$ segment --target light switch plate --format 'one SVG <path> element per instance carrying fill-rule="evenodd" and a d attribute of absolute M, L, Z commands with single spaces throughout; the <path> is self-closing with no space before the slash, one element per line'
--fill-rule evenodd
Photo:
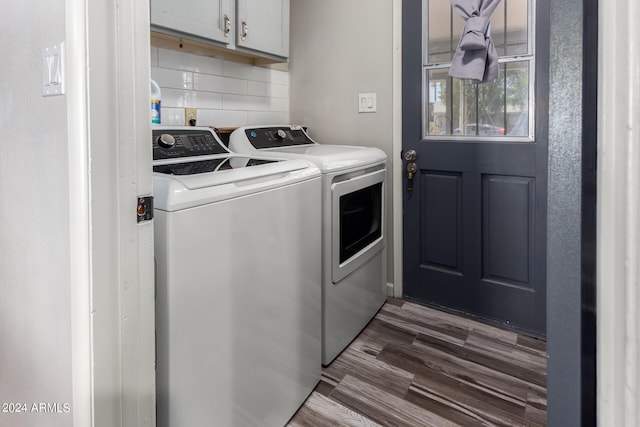
<path fill-rule="evenodd" d="M 361 113 L 369 113 L 376 112 L 377 107 L 376 102 L 376 93 L 362 93 L 358 95 L 358 111 Z"/>
<path fill-rule="evenodd" d="M 62 41 L 61 43 L 42 49 L 43 77 L 43 96 L 48 96 L 61 95 L 65 93 L 64 68 L 64 44 Z"/>

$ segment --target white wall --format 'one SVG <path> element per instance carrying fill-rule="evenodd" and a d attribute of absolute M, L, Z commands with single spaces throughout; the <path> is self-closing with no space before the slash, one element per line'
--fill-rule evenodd
<path fill-rule="evenodd" d="M 29 413 L 33 403 L 72 404 L 71 364 L 71 340 L 69 270 L 69 194 L 66 119 L 66 100 L 64 96 L 42 97 L 42 78 L 41 49 L 65 40 L 65 0 L 42 1 L 25 0 L 17 2 L 3 2 L 0 11 L 1 39 L 0 50 L 0 125 L 2 136 L 0 142 L 0 403 L 25 403 Z M 37 413 L 11 414 L 0 412 L 0 425 L 17 427 L 54 426 L 71 426 L 71 413 L 41 414 Z"/>
<path fill-rule="evenodd" d="M 151 75 L 161 88 L 162 96 L 162 125 L 184 125 L 185 108 L 197 108 L 197 125 L 223 127 L 284 123 L 289 123 L 289 76 L 288 72 L 210 57 L 160 48 L 151 47 Z"/>
<path fill-rule="evenodd" d="M 351 0 L 346 2 L 339 0 L 295 0 L 291 2 L 290 49 L 290 109 L 291 121 L 308 127 L 312 137 L 321 143 L 361 145 L 379 148 L 385 151 L 388 157 L 387 214 L 388 282 L 393 282 L 393 244 L 392 190 L 393 98 L 393 2 L 386 0 Z M 377 93 L 377 113 L 358 113 L 358 93 Z"/>

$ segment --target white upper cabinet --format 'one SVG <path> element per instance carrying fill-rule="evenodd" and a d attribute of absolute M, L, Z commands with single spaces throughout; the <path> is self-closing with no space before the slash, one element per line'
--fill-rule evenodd
<path fill-rule="evenodd" d="M 289 0 L 237 0 L 237 20 L 236 43 L 238 47 L 249 49 L 287 58 L 289 54 Z"/>
<path fill-rule="evenodd" d="M 288 58 L 289 50 L 289 0 L 150 0 L 150 14 L 152 30 L 173 36 L 203 42 L 208 42 L 213 45 L 254 55 L 280 60 Z"/>
<path fill-rule="evenodd" d="M 226 44 L 231 43 L 232 13 L 231 0 L 151 0 L 151 24 L 158 27 L 183 33 Z"/>

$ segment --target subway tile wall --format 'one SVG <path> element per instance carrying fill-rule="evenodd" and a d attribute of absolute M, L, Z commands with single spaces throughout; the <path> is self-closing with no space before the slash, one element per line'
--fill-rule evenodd
<path fill-rule="evenodd" d="M 269 124 L 289 123 L 289 76 L 287 72 L 187 53 L 151 47 L 151 76 L 162 89 L 161 119 L 162 125 L 183 125 L 185 118 L 185 108 L 197 108 L 197 125 L 223 127 Z"/>

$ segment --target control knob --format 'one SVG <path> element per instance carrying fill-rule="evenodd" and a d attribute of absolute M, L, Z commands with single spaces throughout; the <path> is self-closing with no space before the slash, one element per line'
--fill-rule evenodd
<path fill-rule="evenodd" d="M 276 133 L 276 137 L 281 140 L 283 140 L 285 139 L 287 135 L 285 131 L 282 129 L 278 129 Z"/>
<path fill-rule="evenodd" d="M 172 135 L 168 134 L 164 133 L 166 134 L 162 134 L 158 137 L 157 142 L 160 147 L 167 148 L 172 148 L 175 144 L 175 139 Z"/>

